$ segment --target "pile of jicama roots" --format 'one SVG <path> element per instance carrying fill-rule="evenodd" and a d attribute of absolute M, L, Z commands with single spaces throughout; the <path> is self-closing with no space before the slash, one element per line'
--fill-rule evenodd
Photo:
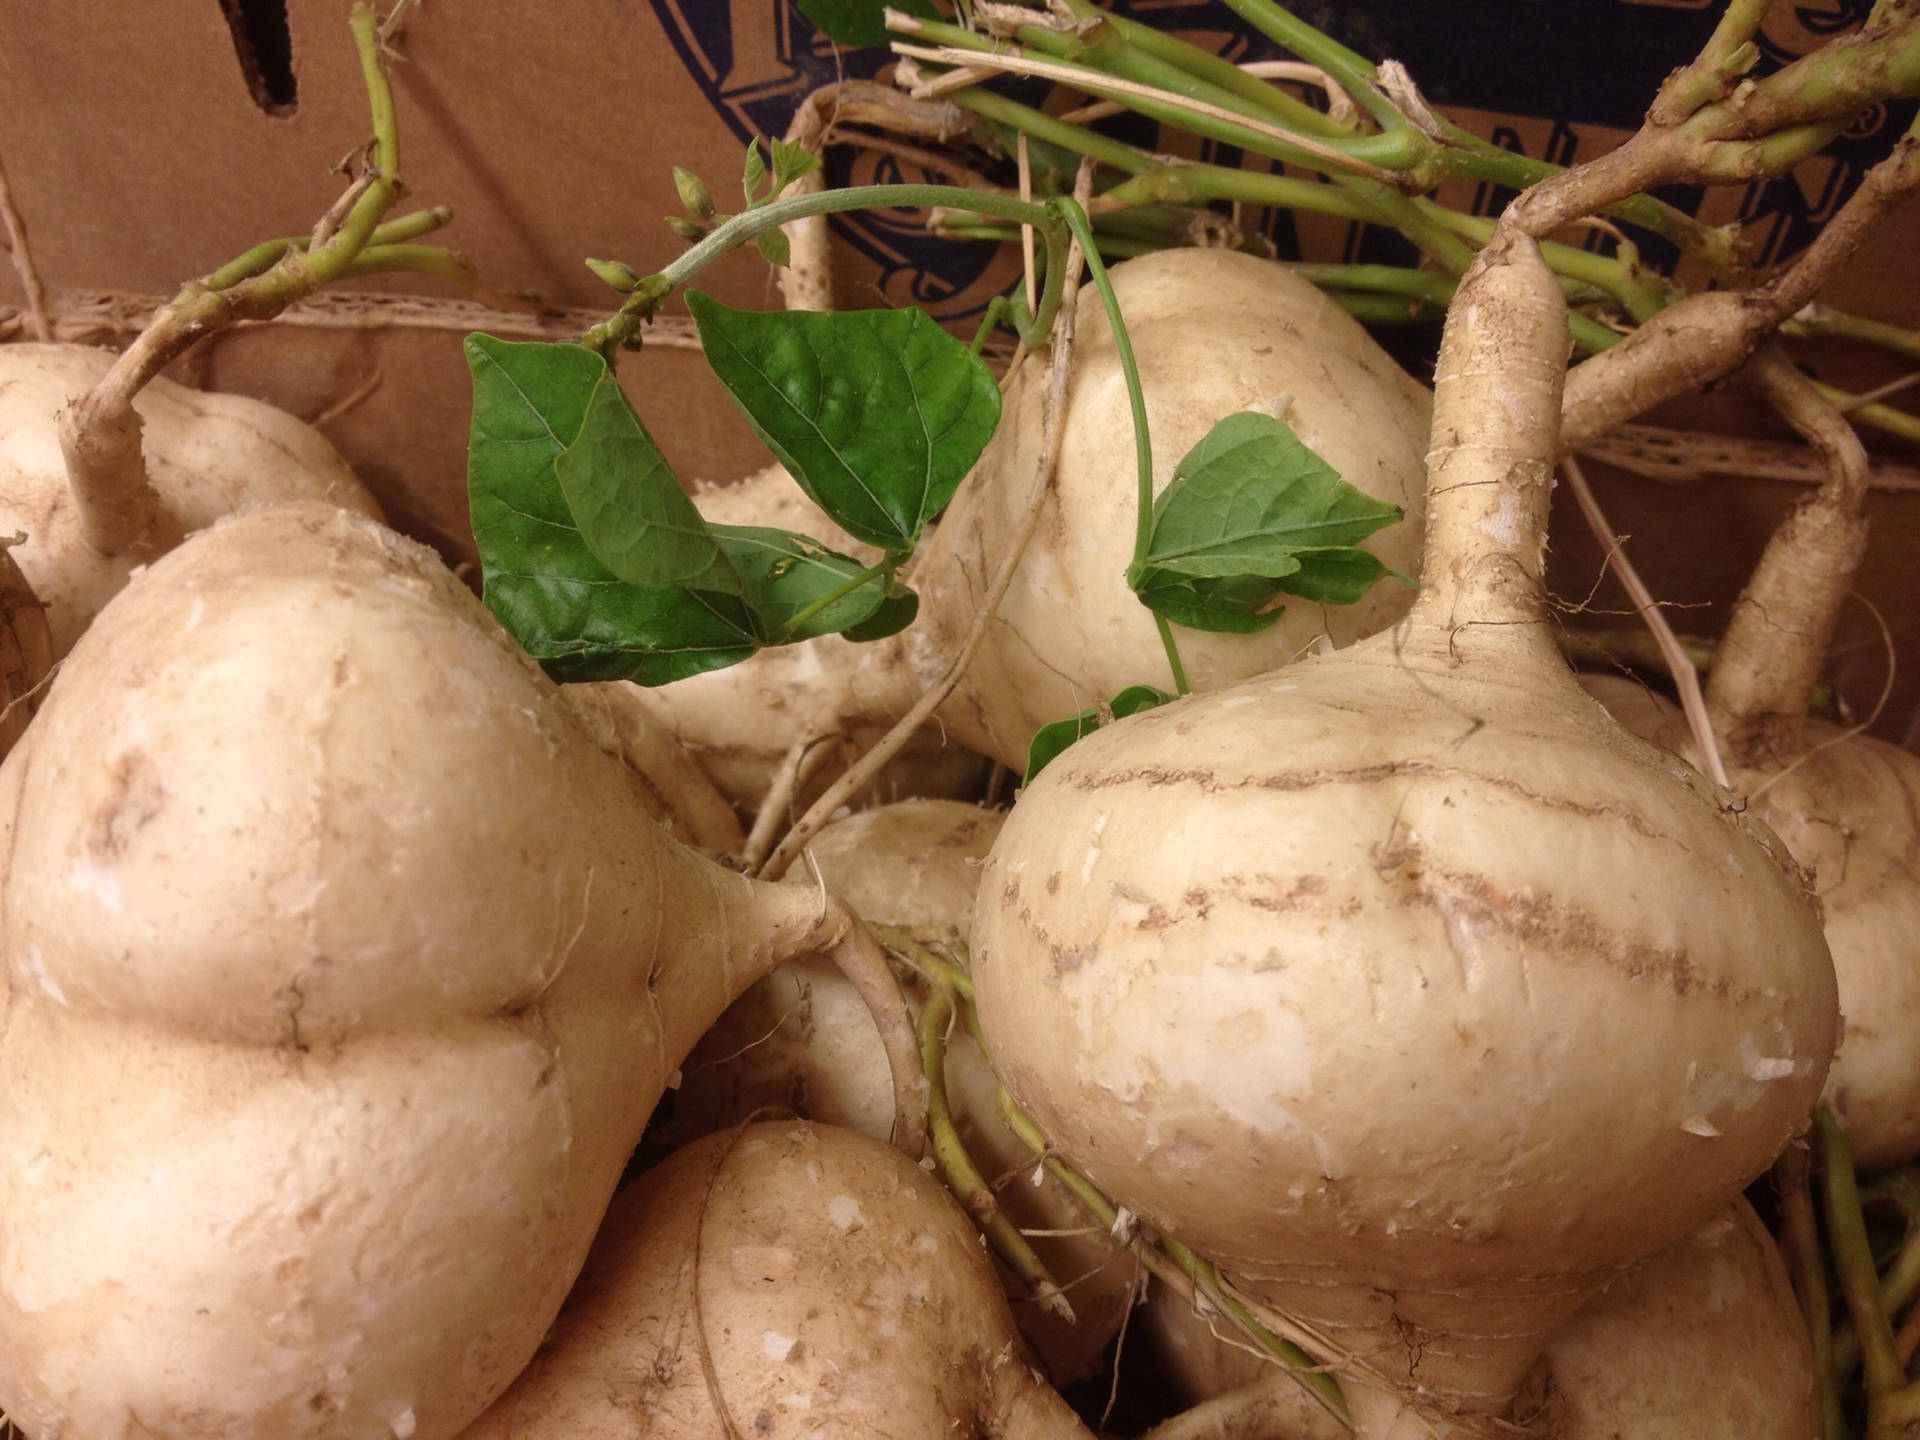
<path fill-rule="evenodd" d="M 1256 634 L 1182 634 L 1185 696 L 1093 729 L 997 808 L 976 803 L 991 764 L 1022 771 L 1039 728 L 1160 673 L 1154 620 L 1127 589 L 1133 436 L 1114 329 L 1091 290 L 1067 304 L 1056 360 L 1030 354 L 1006 377 L 1003 423 L 912 569 L 921 618 L 876 646 L 825 637 L 668 687 L 554 684 L 432 552 L 396 534 L 324 438 L 271 407 L 154 378 L 203 323 L 192 286 L 125 357 L 47 344 L 0 347 L 0 532 L 9 531 L 10 750 L 0 771 L 0 1409 L 34 1440 L 525 1437 L 1069 1437 L 1097 1432 L 1111 1375 L 1138 1366 L 1158 1440 L 1532 1436 L 1811 1440 L 1848 1434 L 1836 1355 L 1865 1365 L 1868 1435 L 1920 1421 L 1852 1178 L 1920 1155 L 1920 772 L 1912 755 L 1805 717 L 1837 609 L 1864 548 L 1865 451 L 1842 415 L 1771 349 L 1758 304 L 1723 291 L 1569 374 L 1569 308 L 1540 240 L 1673 173 L 1688 111 L 1515 201 L 1457 283 L 1430 392 L 1308 281 L 1232 250 L 1172 249 L 1117 265 L 1113 280 L 1146 396 L 1158 482 L 1225 415 L 1271 414 L 1357 488 L 1406 512 L 1365 545 L 1419 588 L 1383 582 L 1352 606 L 1298 601 Z M 1542 587 L 1548 496 L 1568 441 L 1743 364 L 1829 465 L 1831 477 L 1783 526 L 1737 608 L 1691 718 L 1638 684 L 1581 683 L 1562 656 Z M 911 711 L 994 590 L 991 621 L 923 736 L 804 842 L 774 843 L 815 791 L 821 736 L 858 746 Z M 701 499 L 715 518 L 825 530 L 777 469 Z M 350 250 L 402 244 L 369 185 L 334 227 Z M 262 314 L 334 235 L 239 281 Z M 1905 140 L 1870 194 L 1883 209 L 1920 178 Z M 1823 1160 L 1829 1277 L 1804 1186 L 1810 1143 Z M 1831 1327 L 1827 1285 L 1845 1293 L 1852 1326 Z"/>

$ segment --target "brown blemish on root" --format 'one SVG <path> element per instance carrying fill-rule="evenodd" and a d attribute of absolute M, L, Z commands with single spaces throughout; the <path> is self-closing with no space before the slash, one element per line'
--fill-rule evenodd
<path fill-rule="evenodd" d="M 1499 889 L 1480 874 L 1424 870 L 1417 855 L 1402 851 L 1393 857 L 1404 867 L 1407 900 L 1425 907 L 1471 920 L 1474 924 L 1504 933 L 1519 942 L 1526 953 L 1556 956 L 1596 956 L 1628 979 L 1662 982 L 1679 998 L 1702 992 L 1733 1003 L 1747 1003 L 1759 997 L 1757 989 L 1737 985 L 1725 976 L 1703 974 L 1683 949 L 1662 947 L 1624 937 L 1605 926 L 1581 906 Z"/>
<path fill-rule="evenodd" d="M 1069 788 L 1085 793 L 1136 784 L 1149 789 L 1190 785 L 1208 796 L 1247 790 L 1297 792 L 1338 785 L 1369 785 L 1392 779 L 1459 779 L 1511 794 L 1546 809 L 1568 812 L 1590 819 L 1618 821 L 1645 838 L 1671 841 L 1690 853 L 1692 848 L 1679 838 L 1656 829 L 1637 811 L 1618 805 L 1583 802 L 1529 788 L 1515 780 L 1462 767 L 1422 761 L 1396 761 L 1364 766 L 1285 772 L 1263 776 L 1227 777 L 1208 767 L 1143 766 L 1095 772 L 1067 770 L 1060 778 Z"/>
<path fill-rule="evenodd" d="M 111 861 L 124 855 L 138 831 L 153 820 L 165 806 L 167 796 L 157 769 L 142 751 L 128 751 L 117 757 L 109 769 L 110 793 L 94 813 L 85 840 L 87 851 L 97 859 Z"/>

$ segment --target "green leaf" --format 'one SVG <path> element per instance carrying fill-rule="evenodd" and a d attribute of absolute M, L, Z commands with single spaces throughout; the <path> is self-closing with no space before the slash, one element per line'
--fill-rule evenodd
<path fill-rule="evenodd" d="M 884 10 L 892 8 L 927 19 L 939 19 L 939 14 L 929 0 L 795 0 L 796 6 L 818 31 L 840 44 L 859 47 L 884 46 L 893 38 L 884 23 Z"/>
<path fill-rule="evenodd" d="M 782 644 L 840 632 L 869 621 L 888 599 L 891 576 L 872 572 L 857 560 L 840 554 L 806 536 L 774 528 L 715 525 L 712 530 L 742 577 L 771 644 Z"/>
<path fill-rule="evenodd" d="M 1290 561 L 1297 551 L 1352 545 L 1403 515 L 1399 508 L 1369 496 L 1345 483 L 1280 420 L 1255 412 L 1240 412 L 1220 420 L 1180 463 L 1171 482 L 1155 502 L 1149 560 L 1156 567 L 1198 576 L 1261 574 L 1275 578 L 1299 568 Z"/>
<path fill-rule="evenodd" d="M 1000 397 L 991 370 L 919 309 L 828 312 L 734 310 L 695 290 L 686 299 L 698 325 L 709 364 L 767 444 L 814 501 L 851 535 L 892 553 L 907 553 L 971 467 L 999 421 Z"/>
<path fill-rule="evenodd" d="M 609 368 L 595 355 L 600 367 L 576 433 L 554 461 L 554 472 L 578 530 L 595 559 L 617 578 L 642 589 L 683 588 L 737 595 L 746 593 L 740 576 L 675 477 Z"/>
<path fill-rule="evenodd" d="M 897 633 L 912 624 L 917 615 L 919 600 L 918 594 L 898 581 L 890 579 L 886 596 L 868 619 L 857 625 L 847 627 L 842 633 L 844 638 L 853 643 L 869 643 Z"/>
<path fill-rule="evenodd" d="M 770 265 L 776 267 L 785 267 L 791 264 L 791 249 L 787 235 L 777 227 L 759 232 L 755 237 L 756 247 L 764 260 Z"/>
<path fill-rule="evenodd" d="M 760 140 L 756 137 L 749 142 L 744 162 L 742 189 L 745 200 L 750 207 L 755 203 L 755 196 L 767 174 L 765 163 L 760 152 Z"/>
<path fill-rule="evenodd" d="M 774 137 L 771 142 L 773 181 L 771 193 L 776 196 L 784 192 L 791 183 L 816 170 L 821 164 L 821 158 L 801 145 Z"/>
<path fill-rule="evenodd" d="M 1268 608 L 1279 592 L 1276 583 L 1259 577 L 1235 577 L 1213 580 L 1179 576 L 1171 572 L 1152 571 L 1133 587 L 1142 603 L 1168 620 L 1185 628 L 1222 633 L 1256 633 L 1276 623 L 1282 612 L 1280 608 Z"/>
<path fill-rule="evenodd" d="M 1177 624 L 1197 629 L 1247 634 L 1267 627 L 1281 612 L 1271 604 L 1283 592 L 1334 605 L 1355 602 L 1389 569 L 1355 543 L 1403 516 L 1400 508 L 1373 498 L 1345 483 L 1282 422 L 1266 414 L 1243 412 L 1223 418 L 1182 460 L 1154 506 L 1147 558 L 1129 568 L 1129 581 L 1145 605 Z"/>
<path fill-rule="evenodd" d="M 1041 727 L 1030 743 L 1028 761 L 1022 784 L 1030 784 L 1045 766 L 1072 745 L 1106 723 L 1168 703 L 1174 696 L 1150 686 L 1132 686 L 1121 691 L 1106 704 Z"/>
<path fill-rule="evenodd" d="M 1298 557 L 1302 567 L 1281 582 L 1281 589 L 1287 593 L 1323 604 L 1343 605 L 1356 603 L 1383 576 L 1390 575 L 1410 585 L 1410 578 L 1395 572 L 1371 552 L 1355 548 L 1341 548 L 1303 552 Z"/>
<path fill-rule="evenodd" d="M 464 344 L 474 388 L 468 476 L 473 528 L 483 567 L 485 602 L 511 633 L 558 680 L 632 679 L 655 685 L 739 661 L 759 648 L 753 617 L 737 597 L 639 589 L 621 581 L 596 559 L 574 521 L 554 471 L 556 460 L 579 431 L 605 366 L 596 354 L 573 344 L 512 343 L 472 334 Z"/>

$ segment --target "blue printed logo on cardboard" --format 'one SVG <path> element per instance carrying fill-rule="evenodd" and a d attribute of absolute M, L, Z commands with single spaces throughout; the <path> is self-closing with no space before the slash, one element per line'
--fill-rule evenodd
<path fill-rule="evenodd" d="M 1426 97 L 1462 123 L 1517 151 L 1567 164 L 1608 149 L 1636 127 L 1664 76 L 1700 50 L 1724 6 L 1714 0 L 1297 0 L 1292 12 L 1365 56 L 1406 60 Z M 891 60 L 883 50 L 838 51 L 786 0 L 650 0 L 679 56 L 730 128 L 741 138 L 782 134 L 803 97 L 835 80 L 872 78 Z M 1805 247 L 1912 120 L 1920 105 L 1904 102 L 1877 108 L 1793 174 L 1743 188 L 1673 188 L 1662 196 L 1711 224 L 1746 222 L 1763 265 Z M 836 230 L 877 268 L 877 294 L 842 297 L 850 305 L 916 303 L 947 319 L 975 314 L 1013 272 L 992 246 L 933 239 L 909 213 L 836 217 Z M 1116 0 L 1112 8 L 1240 61 L 1274 58 L 1278 52 L 1219 0 Z M 1355 224 L 1280 214 L 1269 218 L 1268 233 L 1283 257 L 1405 262 L 1412 252 L 1402 237 Z M 1872 0 L 1777 0 L 1758 38 L 1765 74 L 1865 20 Z M 830 184 L 927 178 L 870 153 L 838 146 L 827 157 Z M 1508 199 L 1498 187 L 1460 183 L 1441 192 L 1445 202 L 1490 215 Z M 1239 152 L 1208 142 L 1201 155 L 1215 164 L 1242 164 Z M 1642 254 L 1663 267 L 1677 257 L 1649 238 Z M 1126 138 L 1154 145 L 1132 116 Z"/>

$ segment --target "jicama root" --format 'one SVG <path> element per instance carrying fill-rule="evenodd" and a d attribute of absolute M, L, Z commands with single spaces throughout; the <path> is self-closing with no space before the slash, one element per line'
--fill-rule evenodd
<path fill-rule="evenodd" d="M 883 1137 L 891 1119 L 890 1083 L 873 1021 L 846 980 L 824 963 L 806 962 L 781 967 L 740 997 L 687 1058 L 668 1135 L 685 1142 L 769 1109 L 789 1109 L 800 1117 Z M 1020 1329 L 1059 1385 L 1094 1374 L 1133 1297 L 1134 1266 L 1121 1247 L 1084 1217 L 1057 1178 L 1044 1174 L 1035 1185 L 1031 1152 L 997 1117 L 998 1082 L 970 1034 L 957 1026 L 947 1041 L 945 1071 L 948 1099 L 960 1137 L 985 1178 L 1000 1181 L 996 1203 L 1023 1230 L 1069 1232 L 1032 1236 L 1032 1248 L 1060 1284 L 1070 1286 L 1071 1321 L 1034 1299 L 1011 1275 L 1006 1283 Z M 1004 817 L 957 801 L 911 800 L 859 812 L 824 828 L 809 848 L 822 882 L 873 926 L 959 936 L 969 925 L 981 864 Z M 918 1015 L 925 990 L 909 988 L 909 1004 Z"/>
<path fill-rule="evenodd" d="M 124 585 L 130 572 L 184 535 L 244 509 L 297 500 L 322 500 L 378 519 L 380 508 L 327 440 L 316 430 L 276 407 L 247 397 L 196 391 L 161 377 L 148 382 L 133 405 L 143 420 L 146 471 L 160 502 L 165 542 L 106 556 L 87 544 L 59 442 L 58 416 L 106 375 L 116 359 L 111 352 L 83 346 L 20 344 L 0 347 L 0 511 L 0 533 L 23 531 L 28 539 L 12 549 L 15 560 L 45 608 L 55 659 L 65 654 L 106 601 Z"/>
<path fill-rule="evenodd" d="M 1827 1103 L 1845 1117 L 1857 1162 L 1870 1170 L 1920 1156 L 1920 1061 L 1910 1044 L 1920 998 L 1920 758 L 1869 736 L 1808 720 L 1807 711 L 1826 651 L 1866 546 L 1866 453 L 1849 425 L 1777 351 L 1759 356 L 1752 371 L 1770 399 L 1824 457 L 1830 479 L 1781 523 L 1736 604 L 1706 683 L 1706 707 L 1732 786 L 1780 837 L 1809 876 L 1822 905 L 1846 1025 L 1827 1088 Z M 1639 686 L 1591 676 L 1587 685 L 1630 730 L 1698 765 L 1704 757 L 1673 711 Z"/>
<path fill-rule="evenodd" d="M 617 1197 L 580 1284 L 538 1358 L 462 1440 L 653 1440 L 729 1440 L 748 1435 L 776 1440 L 955 1440 L 1089 1440 L 1088 1432 L 1029 1366 L 973 1227 L 945 1191 L 895 1150 L 852 1132 L 789 1121 L 720 1132 L 677 1153 Z"/>
<path fill-rule="evenodd" d="M 1568 340 L 1563 298 L 1530 239 L 1500 232 L 1468 274 L 1450 311 L 1436 392 L 1425 577 L 1413 615 L 1388 633 L 1260 679 L 1135 715 L 1079 741 L 1024 791 L 993 850 L 974 917 L 973 985 L 990 1054 L 1017 1102 L 1099 1188 L 1327 1342 L 1329 1360 L 1455 1418 L 1505 1412 L 1546 1338 L 1620 1267 L 1675 1242 L 1727 1203 L 1806 1121 L 1837 1038 L 1834 979 L 1814 908 L 1778 842 L 1706 783 L 1621 731 L 1573 682 L 1546 626 L 1541 575 L 1548 487 Z"/>
<path fill-rule="evenodd" d="M 312 504 L 276 507 L 214 525 L 137 575 L 74 648 L 28 733 L 0 769 L 0 815 L 13 857 L 0 894 L 0 949 L 7 963 L 0 1045 L 0 1407 L 29 1434 L 95 1440 L 141 1431 L 177 1440 L 455 1434 L 523 1368 L 559 1306 L 649 1113 L 686 1051 L 739 993 L 778 963 L 827 950 L 842 958 L 875 1009 L 899 1089 L 898 1141 L 918 1149 L 926 1088 L 904 1006 L 881 952 L 842 906 L 810 885 L 757 885 L 674 843 L 633 799 L 622 766 L 593 743 L 550 682 L 431 553 L 354 514 Z"/>
<path fill-rule="evenodd" d="M 1556 1440 L 1807 1440 L 1821 1432 L 1810 1337 L 1776 1245 L 1745 1199 L 1738 1199 L 1705 1225 L 1614 1279 L 1549 1340 L 1527 1385 L 1529 1427 Z M 1339 1440 L 1343 1430 L 1283 1371 L 1216 1338 L 1216 1329 L 1164 1290 L 1155 1290 L 1140 1320 L 1158 1344 L 1171 1383 L 1195 1408 L 1153 1430 L 1145 1440 Z"/>

